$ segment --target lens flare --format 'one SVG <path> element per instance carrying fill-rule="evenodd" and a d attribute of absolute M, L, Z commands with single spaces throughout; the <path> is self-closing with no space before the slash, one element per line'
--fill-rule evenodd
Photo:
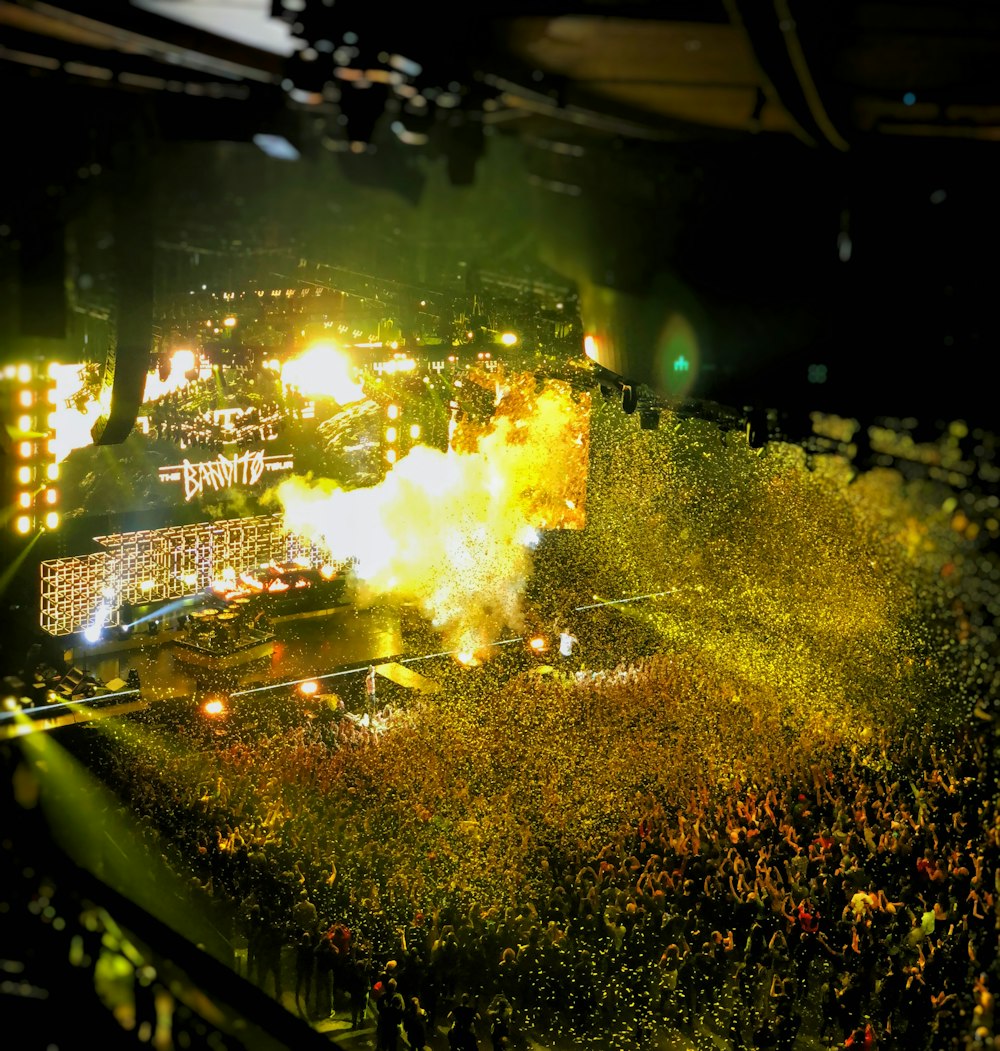
<path fill-rule="evenodd" d="M 281 377 L 284 384 L 298 389 L 302 394 L 329 397 L 342 406 L 362 400 L 365 396 L 363 389 L 353 379 L 354 368 L 348 357 L 329 342 L 315 343 L 300 355 L 286 362 L 281 368 Z"/>

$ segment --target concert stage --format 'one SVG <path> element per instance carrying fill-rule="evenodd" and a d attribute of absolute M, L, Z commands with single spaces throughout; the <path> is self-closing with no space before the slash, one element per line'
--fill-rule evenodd
<path fill-rule="evenodd" d="M 140 674 L 143 698 L 152 701 L 194 696 L 205 679 L 213 677 L 216 670 L 223 670 L 232 691 L 308 678 L 337 667 L 378 662 L 407 650 L 397 608 L 379 606 L 364 610 L 341 606 L 317 617 L 314 611 L 279 623 L 268 652 L 255 657 L 251 648 L 241 653 L 242 659 L 223 665 L 188 659 L 197 652 L 191 645 L 191 626 L 142 636 L 143 644 L 134 648 L 127 642 L 74 649 L 73 662 L 105 679 L 124 677 L 131 668 Z"/>

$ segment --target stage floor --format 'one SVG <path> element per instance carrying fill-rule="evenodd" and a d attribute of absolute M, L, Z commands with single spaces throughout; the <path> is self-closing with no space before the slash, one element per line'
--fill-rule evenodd
<path fill-rule="evenodd" d="M 347 665 L 366 662 L 373 663 L 401 653 L 405 649 L 400 612 L 395 608 L 379 606 L 365 611 L 343 606 L 322 616 L 312 615 L 275 624 L 273 629 L 276 636 L 270 656 L 226 669 L 222 674 L 227 688 L 233 690 L 306 678 Z M 130 669 L 139 673 L 144 700 L 159 700 L 192 696 L 205 684 L 197 669 L 175 658 L 176 641 L 183 633 L 165 632 L 149 637 L 145 645 L 105 652 L 77 652 L 74 663 L 107 681 L 116 678 L 126 678 Z"/>

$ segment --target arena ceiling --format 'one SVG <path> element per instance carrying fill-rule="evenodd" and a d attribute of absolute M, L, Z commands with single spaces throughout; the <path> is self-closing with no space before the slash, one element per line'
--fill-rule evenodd
<path fill-rule="evenodd" d="M 910 285 L 921 251 L 938 269 L 944 257 L 965 268 L 974 252 L 963 243 L 930 239 L 915 248 L 907 240 L 951 178 L 981 180 L 963 221 L 992 237 L 993 145 L 1000 136 L 1000 8 L 975 2 L 854 2 L 823 6 L 797 0 L 685 0 L 667 5 L 646 0 L 519 3 L 444 4 L 398 8 L 390 19 L 381 6 L 349 0 L 57 0 L 0 0 L 0 85 L 17 103 L 5 130 L 9 156 L 0 221 L 21 234 L 21 274 L 46 271 L 50 289 L 62 264 L 51 205 L 54 195 L 71 204 L 95 169 L 141 172 L 163 142 L 253 142 L 276 157 L 333 155 L 348 178 L 387 185 L 412 202 L 422 193 L 406 158 L 428 154 L 444 159 L 453 185 L 472 185 L 491 133 L 524 145 L 530 179 L 552 195 L 550 230 L 541 232 L 549 262 L 573 280 L 647 296 L 663 260 L 679 260 L 682 283 L 728 304 L 735 289 L 751 307 L 768 294 L 758 275 L 769 274 L 787 301 L 804 301 L 810 288 L 829 283 L 824 263 L 810 264 L 803 255 L 813 243 L 834 254 L 863 237 L 848 227 L 848 214 L 883 224 L 877 235 L 902 259 L 899 293 L 942 302 L 942 315 L 970 316 L 945 301 L 963 274 L 940 274 L 924 289 Z M 726 240 L 725 259 L 692 251 L 681 229 L 697 215 L 706 241 Z M 775 351 L 816 340 L 794 320 L 776 326 Z M 655 382 L 650 361 L 624 355 L 608 364 Z M 136 198 L 122 223 L 138 243 L 144 203 Z M 913 200 L 896 193 L 899 172 L 920 175 Z M 862 289 L 886 271 L 886 252 L 875 251 Z M 631 302 L 609 308 L 611 328 L 637 313 Z M 984 311 L 968 338 L 985 344 L 991 319 Z M 879 379 L 889 391 L 901 365 L 894 359 Z M 952 320 L 944 320 L 940 338 L 960 347 Z M 649 344 L 653 335 L 632 329 L 623 343 Z M 746 354 L 728 334 L 704 337 Z M 806 213 L 820 200 L 831 213 L 821 219 Z M 760 312 L 732 321 L 742 333 Z M 133 197 L 142 177 L 125 180 Z M 974 279 L 988 286 L 991 269 Z M 850 288 L 829 294 L 857 298 Z M 888 326 L 871 337 L 886 342 Z M 721 317 L 718 303 L 702 310 Z"/>
<path fill-rule="evenodd" d="M 813 145 L 845 151 L 868 135 L 995 141 L 1000 135 L 1000 9 L 978 3 L 852 2 L 833 7 L 780 0 L 764 4 L 743 0 L 662 4 L 637 0 L 530 5 L 490 2 L 470 21 L 463 5 L 439 5 L 432 20 L 413 10 L 387 20 L 360 3 L 326 5 L 320 0 L 243 0 L 239 3 L 184 0 L 95 0 L 53 3 L 2 0 L 0 60 L 5 80 L 22 80 L 22 106 L 45 104 L 42 83 L 57 81 L 67 91 L 80 86 L 204 101 L 189 131 L 224 134 L 209 115 L 218 101 L 249 99 L 324 110 L 338 106 L 308 84 L 326 71 L 341 90 L 340 109 L 351 110 L 345 70 L 371 68 L 358 61 L 389 52 L 420 64 L 426 76 L 411 78 L 418 88 L 458 82 L 477 104 L 490 100 L 484 119 L 506 127 L 576 128 L 601 133 L 651 139 L 728 133 L 793 135 Z M 301 55 L 320 39 L 339 48 L 344 32 L 353 33 L 360 46 L 345 62 L 321 51 L 311 64 Z"/>

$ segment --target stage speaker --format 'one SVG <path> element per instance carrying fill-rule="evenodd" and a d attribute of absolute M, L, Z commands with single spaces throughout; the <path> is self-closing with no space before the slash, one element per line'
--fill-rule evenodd
<path fill-rule="evenodd" d="M 132 155 L 122 158 L 120 168 L 115 174 L 114 220 L 115 282 L 117 295 L 115 333 L 109 344 L 104 371 L 104 388 L 110 392 L 109 411 L 95 422 L 91 433 L 95 445 L 117 444 L 124 441 L 133 430 L 142 399 L 153 346 L 153 263 L 152 172 L 147 158 Z"/>

